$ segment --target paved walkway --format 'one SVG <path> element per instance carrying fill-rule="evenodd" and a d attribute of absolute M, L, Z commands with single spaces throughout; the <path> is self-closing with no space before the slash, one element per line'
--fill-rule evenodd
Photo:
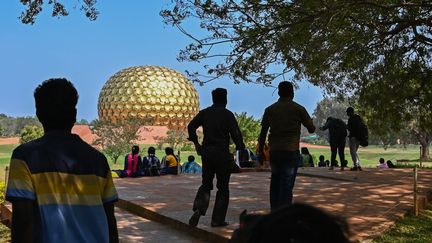
<path fill-rule="evenodd" d="M 125 211 L 117 208 L 116 211 L 116 216 L 119 234 L 119 238 L 121 243 L 143 242 L 164 242 L 187 243 L 201 243 L 202 241 L 197 240 L 192 237 L 188 235 L 173 229 L 169 226 L 158 223 L 136 216 Z"/>
<path fill-rule="evenodd" d="M 366 169 L 362 172 L 341 171 L 330 171 L 325 168 L 302 168 L 298 170 L 300 175 L 297 180 L 294 193 L 295 201 L 311 204 L 336 215 L 346 218 L 350 225 L 352 240 L 359 241 L 370 239 L 380 234 L 408 211 L 412 208 L 412 187 L 413 178 L 411 169 L 390 169 L 386 170 Z M 131 202 L 159 215 L 186 224 L 191 214 L 192 203 L 196 192 L 200 184 L 201 176 L 193 175 L 150 177 L 137 178 L 115 179 L 115 183 L 121 199 Z M 270 173 L 266 172 L 249 172 L 247 173 L 233 174 L 230 184 L 230 206 L 226 220 L 232 224 L 225 228 L 213 228 L 209 227 L 215 192 L 212 193 L 211 204 L 206 216 L 201 218 L 198 228 L 224 237 L 228 239 L 234 229 L 238 227 L 238 215 L 245 209 L 251 212 L 269 212 L 268 194 Z M 419 174 L 421 193 L 425 193 L 432 186 L 432 170 L 421 170 Z"/>

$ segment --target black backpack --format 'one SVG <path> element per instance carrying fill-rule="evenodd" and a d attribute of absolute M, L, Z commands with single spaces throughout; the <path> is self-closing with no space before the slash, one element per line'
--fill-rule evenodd
<path fill-rule="evenodd" d="M 359 125 L 358 129 L 359 133 L 359 137 L 358 137 L 360 145 L 363 147 L 367 147 L 368 145 L 368 128 L 366 124 L 360 119 L 359 120 Z"/>

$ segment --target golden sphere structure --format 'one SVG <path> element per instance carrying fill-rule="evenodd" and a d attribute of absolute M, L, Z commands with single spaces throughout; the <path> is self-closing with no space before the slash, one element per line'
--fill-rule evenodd
<path fill-rule="evenodd" d="M 130 117 L 138 118 L 151 123 L 146 125 L 155 125 L 166 126 L 172 129 L 184 129 L 192 118 L 199 112 L 199 97 L 197 92 L 191 81 L 179 72 L 165 67 L 155 66 L 136 66 L 124 69 L 111 76 L 103 87 L 100 93 L 98 103 L 98 113 L 101 120 L 114 122 L 126 119 Z"/>

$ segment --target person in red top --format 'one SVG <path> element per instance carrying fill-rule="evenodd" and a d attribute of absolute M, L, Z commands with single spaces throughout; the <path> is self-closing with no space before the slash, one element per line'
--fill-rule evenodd
<path fill-rule="evenodd" d="M 139 146 L 135 145 L 134 145 L 130 154 L 129 154 L 125 156 L 124 172 L 125 172 L 127 177 L 136 177 L 141 175 L 142 169 L 142 160 L 140 155 L 139 154 Z"/>

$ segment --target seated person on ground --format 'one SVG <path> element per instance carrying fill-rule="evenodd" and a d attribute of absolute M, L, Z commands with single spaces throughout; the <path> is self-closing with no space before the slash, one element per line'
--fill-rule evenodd
<path fill-rule="evenodd" d="M 321 210 L 311 206 L 303 204 L 293 204 L 281 208 L 267 215 L 254 215 L 243 212 L 240 216 L 240 228 L 234 231 L 230 242 L 237 243 L 265 243 L 269 242 L 276 243 L 294 242 L 303 243 L 349 243 L 348 236 L 349 234 L 348 225 L 345 220 L 328 214 Z"/>
<path fill-rule="evenodd" d="M 243 149 L 245 150 L 237 150 L 236 153 L 236 164 L 241 168 L 251 168 L 255 167 L 256 162 L 252 160 L 253 153 L 248 149 Z"/>
<path fill-rule="evenodd" d="M 139 154 L 139 148 L 137 145 L 133 145 L 131 153 L 125 156 L 124 166 L 124 170 L 112 170 L 120 177 L 134 177 L 141 176 L 143 173 L 142 168 L 143 170 L 142 162 L 141 158 Z"/>
<path fill-rule="evenodd" d="M 327 165 L 325 161 L 325 159 L 324 155 L 320 155 L 319 158 L 318 167 L 326 167 Z"/>
<path fill-rule="evenodd" d="M 160 176 L 161 166 L 160 160 L 156 157 L 155 152 L 155 148 L 153 147 L 149 147 L 148 150 L 148 155 L 143 158 L 144 174 L 146 176 Z"/>
<path fill-rule="evenodd" d="M 314 167 L 314 164 L 312 156 L 310 155 L 309 151 L 306 147 L 302 147 L 301 150 L 302 159 L 302 163 L 301 167 Z"/>
<path fill-rule="evenodd" d="M 398 168 L 391 162 L 393 161 L 389 160 L 385 163 L 387 163 L 388 168 Z"/>
<path fill-rule="evenodd" d="M 333 165 L 331 162 L 331 166 L 338 167 L 339 167 L 339 164 L 337 160 L 334 160 Z"/>
<path fill-rule="evenodd" d="M 179 164 L 178 159 L 174 154 L 174 150 L 170 147 L 166 147 L 165 150 L 166 156 L 163 157 L 162 161 L 162 165 L 161 174 L 169 174 L 178 175 L 179 171 Z"/>
<path fill-rule="evenodd" d="M 387 164 L 385 162 L 384 158 L 380 158 L 379 161 L 378 166 L 377 164 L 377 168 L 383 169 L 388 168 L 389 168 Z"/>
<path fill-rule="evenodd" d="M 195 158 L 193 155 L 189 155 L 191 156 L 188 156 L 188 161 L 183 164 L 182 167 L 182 173 L 191 174 L 198 174 L 202 173 L 202 169 L 200 165 L 196 162 L 195 163 Z"/>

